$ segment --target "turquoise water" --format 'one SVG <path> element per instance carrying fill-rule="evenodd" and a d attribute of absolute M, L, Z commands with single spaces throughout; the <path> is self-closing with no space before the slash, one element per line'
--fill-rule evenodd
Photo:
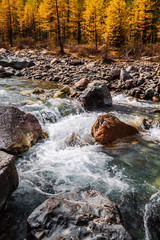
<path fill-rule="evenodd" d="M 95 143 L 91 135 L 91 128 L 97 118 L 102 112 L 97 112 L 87 113 L 81 107 L 78 102 L 65 99 L 48 99 L 40 103 L 35 95 L 31 94 L 31 90 L 38 86 L 44 88 L 48 92 L 54 92 L 60 87 L 54 84 L 33 82 L 26 80 L 15 79 L 5 80 L 0 79 L 0 92 L 1 104 L 7 104 L 16 106 L 26 112 L 30 111 L 37 116 L 43 127 L 49 134 L 49 138 L 38 143 L 22 156 L 19 156 L 16 163 L 19 174 L 20 180 L 19 188 L 13 194 L 9 202 L 7 211 L 3 218 L 1 230 L 8 226 L 7 231 L 3 230 L 4 234 L 8 234 L 9 239 L 24 239 L 26 232 L 26 219 L 33 209 L 54 193 L 68 191 L 74 188 L 91 189 L 95 189 L 101 191 L 119 206 L 124 222 L 125 227 L 134 239 L 156 240 L 158 235 L 154 236 L 148 222 L 151 206 L 157 204 L 160 186 L 160 153 L 159 149 L 160 141 L 160 129 L 158 123 L 159 115 L 151 113 L 153 109 L 159 107 L 158 103 L 130 101 L 127 97 L 120 95 L 113 96 L 113 107 L 105 110 L 126 122 L 134 122 L 136 118 L 141 116 L 155 120 L 153 127 L 138 136 L 131 139 L 126 139 L 112 146 L 105 148 Z M 33 101 L 31 105 L 26 103 L 26 99 Z M 24 90 L 29 94 L 21 95 Z"/>

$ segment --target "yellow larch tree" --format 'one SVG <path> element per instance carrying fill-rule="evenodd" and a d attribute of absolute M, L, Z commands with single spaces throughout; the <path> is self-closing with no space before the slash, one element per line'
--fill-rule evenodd
<path fill-rule="evenodd" d="M 11 47 L 13 44 L 13 37 L 16 32 L 17 27 L 17 23 L 16 6 L 16 0 L 2 0 L 0 8 L 0 20 L 1 28 L 0 26 L 2 33 L 3 31 L 3 36 L 5 40 L 9 40 Z"/>
<path fill-rule="evenodd" d="M 98 42 L 100 39 L 102 35 L 104 27 L 105 19 L 104 21 L 105 13 L 105 1 L 103 0 L 95 0 L 89 1 L 91 0 L 86 0 L 86 9 L 84 13 L 84 17 L 86 26 L 86 30 L 89 41 L 94 41 L 96 49 L 97 49 Z"/>
<path fill-rule="evenodd" d="M 77 40 L 78 44 L 80 44 L 82 40 L 83 32 L 83 27 L 84 19 L 83 15 L 85 7 L 85 0 L 70 0 L 70 31 L 73 38 Z"/>
<path fill-rule="evenodd" d="M 124 43 L 126 39 L 127 20 L 127 13 L 125 0 L 111 0 L 109 4 L 106 9 L 106 16 L 107 14 L 106 23 L 105 33 L 104 35 L 107 42 L 108 43 L 116 47 L 120 47 L 125 44 Z"/>
<path fill-rule="evenodd" d="M 156 1 L 146 0 L 133 0 L 133 1 L 130 13 L 130 34 L 131 40 L 138 43 L 139 42 L 144 44 L 151 41 L 151 39 L 153 35 L 153 30 L 155 27 L 154 17 L 155 9 L 154 9 Z"/>

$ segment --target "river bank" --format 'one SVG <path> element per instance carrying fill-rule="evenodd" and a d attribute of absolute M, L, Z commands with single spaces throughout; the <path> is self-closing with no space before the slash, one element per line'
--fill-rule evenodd
<path fill-rule="evenodd" d="M 118 93 L 122 92 L 128 95 L 139 99 L 143 99 L 156 101 L 160 101 L 160 86 L 159 82 L 160 74 L 160 67 L 159 60 L 160 60 L 158 56 L 152 57 L 144 57 L 139 60 L 130 60 L 126 61 L 121 59 L 119 60 L 112 60 L 107 63 L 104 63 L 100 60 L 88 60 L 81 58 L 74 58 L 50 55 L 46 50 L 38 51 L 28 50 L 24 50 L 12 52 L 1 48 L 0 53 L 1 61 L 0 65 L 5 66 L 9 66 L 9 68 L 5 70 L 11 74 L 9 75 L 23 77 L 29 79 L 50 82 L 52 81 L 64 85 L 68 85 L 72 88 L 80 79 L 85 79 L 89 82 L 96 80 L 100 80 L 105 82 L 108 88 L 113 92 Z M 13 65 L 14 60 L 21 61 L 19 65 L 15 67 L 15 62 Z M 8 59 L 8 65 L 7 65 L 6 60 L 3 64 L 4 59 Z M 1 75 L 3 72 L 1 69 Z"/>

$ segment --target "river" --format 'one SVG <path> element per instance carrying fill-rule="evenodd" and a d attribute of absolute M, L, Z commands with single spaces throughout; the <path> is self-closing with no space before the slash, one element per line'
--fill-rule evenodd
<path fill-rule="evenodd" d="M 12 195 L 9 201 L 7 210 L 0 222 L 0 230 L 3 234 L 4 240 L 20 240 L 25 239 L 27 229 L 26 220 L 35 207 L 42 203 L 45 199 L 49 198 L 52 194 L 67 191 L 76 188 L 80 188 L 84 190 L 93 189 L 101 191 L 114 202 L 119 206 L 124 222 L 124 226 L 133 238 L 139 240 L 158 240 L 153 228 L 149 227 L 149 215 L 153 209 L 160 201 L 160 145 L 160 129 L 158 123 L 160 119 L 159 113 L 155 114 L 150 112 L 160 105 L 156 103 L 132 100 L 131 102 L 128 97 L 121 95 L 112 95 L 113 99 L 113 107 L 106 109 L 106 112 L 116 116 L 121 120 L 127 122 L 131 122 L 136 118 L 140 116 L 156 119 L 154 125 L 148 130 L 129 140 L 122 141 L 107 148 L 105 148 L 95 142 L 91 135 L 91 128 L 97 118 L 102 112 L 87 112 L 80 106 L 78 102 L 65 99 L 52 99 L 46 100 L 42 105 L 35 95 L 29 93 L 37 86 L 44 88 L 48 92 L 57 90 L 59 86 L 53 83 L 39 82 L 34 82 L 18 78 L 12 79 L 0 79 L 0 94 L 1 104 L 15 106 L 26 112 L 31 112 L 37 116 L 44 130 L 48 132 L 49 138 L 38 143 L 22 156 L 18 156 L 16 162 L 20 180 L 19 187 Z"/>

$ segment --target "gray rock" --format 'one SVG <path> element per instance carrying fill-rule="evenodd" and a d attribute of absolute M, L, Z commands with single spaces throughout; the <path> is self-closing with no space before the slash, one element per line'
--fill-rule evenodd
<path fill-rule="evenodd" d="M 3 210 L 6 204 L 8 199 L 13 191 L 17 189 L 18 185 L 18 176 L 17 171 L 15 165 L 15 160 L 14 156 L 11 155 L 4 152 L 0 151 L 0 212 Z"/>
<path fill-rule="evenodd" d="M 120 80 L 123 81 L 128 80 L 126 79 L 131 79 L 132 78 L 130 74 L 124 69 L 121 69 L 120 74 Z"/>
<path fill-rule="evenodd" d="M 5 67 L 0 66 L 0 78 L 10 77 L 10 76 L 14 75 L 14 71 L 13 68 L 7 67 L 3 68 Z"/>
<path fill-rule="evenodd" d="M 138 72 L 138 68 L 134 66 L 128 66 L 126 69 L 127 72 Z"/>
<path fill-rule="evenodd" d="M 107 240 L 113 239 L 116 240 L 131 240 L 131 238 L 124 228 L 122 222 L 119 210 L 114 203 L 111 202 L 108 198 L 103 196 L 100 192 L 92 190 L 85 192 L 79 191 L 81 190 L 77 190 L 68 193 L 60 194 L 54 196 L 46 201 L 37 208 L 32 213 L 27 220 L 28 224 L 28 238 L 26 239 L 45 240 L 67 239 L 92 240 L 100 239 Z"/>
<path fill-rule="evenodd" d="M 100 81 L 93 81 L 92 83 L 88 84 L 88 86 L 84 92 L 85 93 L 81 94 L 78 100 L 80 101 L 82 105 L 85 109 L 90 111 L 95 110 L 102 109 L 112 105 L 112 98 L 109 90 L 104 82 Z"/>
<path fill-rule="evenodd" d="M 0 106 L 0 150 L 2 150 L 15 154 L 21 153 L 27 150 L 41 137 L 42 131 L 41 127 L 36 117 L 33 115 L 29 113 L 25 113 L 21 111 L 17 108 L 8 106 Z"/>
<path fill-rule="evenodd" d="M 152 88 L 147 88 L 145 92 L 145 95 L 146 99 L 151 99 L 154 95 L 154 89 Z"/>

